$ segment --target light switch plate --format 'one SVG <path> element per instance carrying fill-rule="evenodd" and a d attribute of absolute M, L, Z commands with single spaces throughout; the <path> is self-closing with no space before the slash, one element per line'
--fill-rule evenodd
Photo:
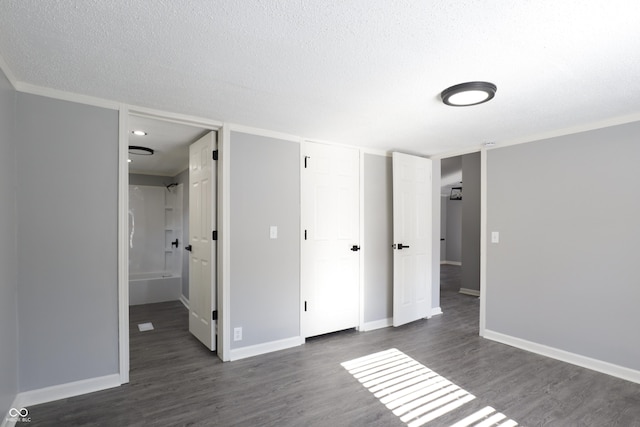
<path fill-rule="evenodd" d="M 277 239 L 277 237 L 278 231 L 277 226 L 270 226 L 270 239 Z"/>
<path fill-rule="evenodd" d="M 491 233 L 491 242 L 494 243 L 499 243 L 499 232 L 495 231 L 494 231 L 492 232 Z"/>

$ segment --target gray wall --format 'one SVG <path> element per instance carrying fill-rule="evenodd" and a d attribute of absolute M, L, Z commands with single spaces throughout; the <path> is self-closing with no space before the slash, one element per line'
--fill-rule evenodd
<path fill-rule="evenodd" d="M 392 201 L 392 157 L 364 154 L 364 161 L 364 304 L 364 321 L 369 322 L 391 318 L 393 314 L 393 253 L 392 246 L 393 242 Z"/>
<path fill-rule="evenodd" d="M 462 202 L 462 234 L 461 259 L 462 263 L 461 274 L 461 287 L 473 290 L 480 290 L 480 203 L 481 195 L 480 180 L 481 176 L 480 172 L 481 168 L 480 152 L 462 155 L 463 195 Z"/>
<path fill-rule="evenodd" d="M 446 254 L 447 222 L 447 205 L 445 196 L 441 195 L 440 202 L 440 219 L 441 217 L 440 226 L 440 260 L 441 262 L 446 260 Z"/>
<path fill-rule="evenodd" d="M 111 374 L 118 373 L 117 228 L 117 186 L 118 112 L 26 94 L 17 94 L 17 108 L 18 258 L 19 390 L 24 391 Z"/>
<path fill-rule="evenodd" d="M 0 228 L 0 417 L 7 413 L 18 391 L 18 337 L 17 314 L 17 249 L 16 230 L 17 226 L 16 211 L 16 166 L 15 145 L 16 93 L 0 69 Z"/>
<path fill-rule="evenodd" d="M 462 201 L 458 200 L 449 200 L 449 195 L 443 201 L 447 206 L 446 210 L 447 214 L 446 224 L 447 228 L 446 236 L 446 253 L 445 260 L 452 262 L 462 262 Z"/>
<path fill-rule="evenodd" d="M 231 197 L 230 214 L 231 219 L 230 328 L 243 327 L 243 341 L 230 341 L 232 349 L 300 336 L 300 185 L 299 162 L 300 148 L 298 143 L 236 132 L 232 132 L 230 140 L 231 161 L 230 172 Z M 272 224 L 278 227 L 278 239 L 269 239 L 269 228 Z"/>
<path fill-rule="evenodd" d="M 638 337 L 638 304 L 640 300 L 640 279 L 637 273 L 640 207 L 637 185 L 640 181 L 640 143 L 640 122 L 488 151 L 488 180 L 487 184 L 488 232 L 500 231 L 500 244 L 487 243 L 486 329 L 633 369 L 640 370 L 640 341 Z"/>

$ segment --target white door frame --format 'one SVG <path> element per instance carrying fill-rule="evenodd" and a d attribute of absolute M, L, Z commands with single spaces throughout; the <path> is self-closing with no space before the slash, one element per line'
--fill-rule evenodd
<path fill-rule="evenodd" d="M 119 371 L 121 385 L 129 382 L 130 357 L 129 340 L 129 271 L 128 260 L 129 256 L 128 243 L 128 197 L 129 175 L 128 157 L 129 135 L 128 123 L 130 114 L 217 131 L 219 135 L 218 146 L 220 153 L 219 161 L 218 202 L 219 211 L 217 228 L 219 236 L 217 256 L 218 268 L 217 272 L 218 292 L 218 356 L 223 360 L 228 360 L 230 344 L 228 326 L 229 307 L 228 276 L 228 253 L 229 244 L 228 240 L 229 220 L 228 214 L 229 190 L 229 155 L 229 134 L 228 127 L 220 122 L 197 117 L 120 104 L 119 109 L 118 185 L 118 307 Z"/>

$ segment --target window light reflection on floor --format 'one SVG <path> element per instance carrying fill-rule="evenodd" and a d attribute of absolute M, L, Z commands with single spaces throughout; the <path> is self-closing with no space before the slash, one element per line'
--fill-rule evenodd
<path fill-rule="evenodd" d="M 410 427 L 419 427 L 462 406 L 475 399 L 473 395 L 396 349 L 389 349 L 340 364 L 401 420 Z M 488 406 L 469 415 L 452 425 L 451 427 L 487 427 L 491 426 L 508 427 L 517 426 L 517 423 Z"/>

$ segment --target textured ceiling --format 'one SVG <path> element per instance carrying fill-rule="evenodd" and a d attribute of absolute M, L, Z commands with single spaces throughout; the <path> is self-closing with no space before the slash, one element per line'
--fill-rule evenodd
<path fill-rule="evenodd" d="M 1 0 L 0 5 L 0 52 L 16 81 L 148 107 L 289 133 L 313 139 L 428 155 L 476 147 L 484 141 L 503 142 L 640 112 L 640 1 L 533 1 L 285 0 L 279 1 L 211 0 L 76 0 Z M 439 101 L 439 93 L 450 85 L 473 80 L 489 80 L 498 86 L 497 96 L 487 104 L 464 108 L 447 107 Z"/>

